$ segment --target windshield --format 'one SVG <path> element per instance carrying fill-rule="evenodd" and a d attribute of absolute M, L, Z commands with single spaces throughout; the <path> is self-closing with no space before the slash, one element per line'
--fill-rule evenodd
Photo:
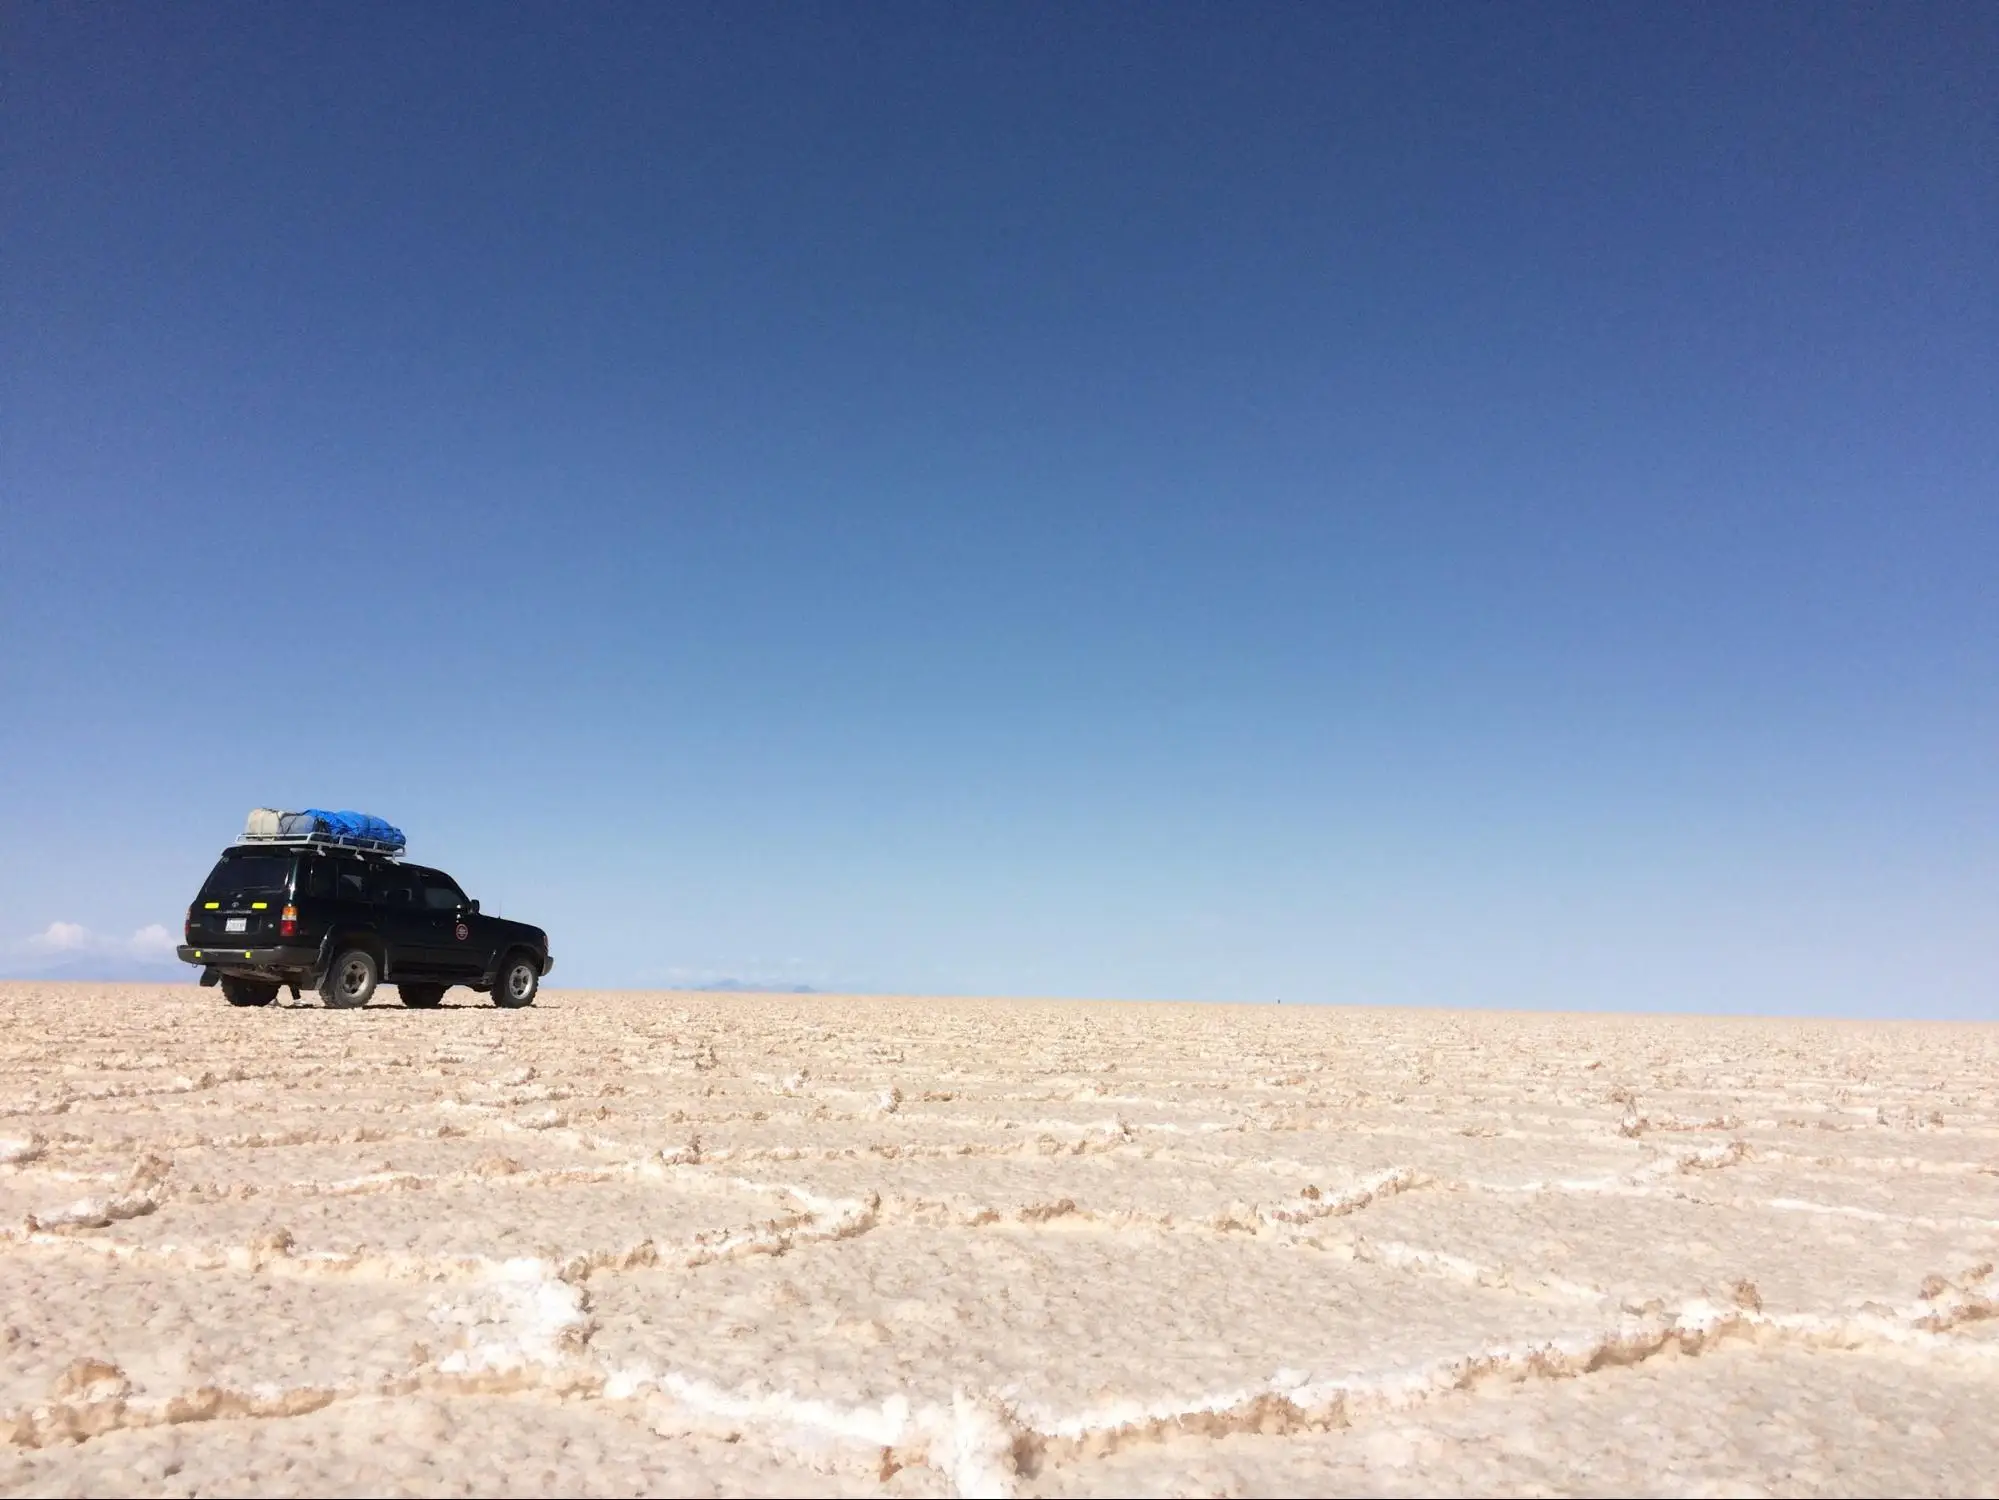
<path fill-rule="evenodd" d="M 255 854 L 222 859 L 216 866 L 201 889 L 200 900 L 252 892 L 282 892 L 288 886 L 293 858 L 289 855 Z"/>

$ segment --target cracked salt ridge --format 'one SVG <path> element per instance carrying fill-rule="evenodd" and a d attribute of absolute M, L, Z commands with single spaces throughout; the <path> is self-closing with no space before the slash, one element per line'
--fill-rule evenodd
<path fill-rule="evenodd" d="M 1659 1197 L 1620 1196 L 1616 1214 L 1606 1209 L 1586 1220 L 1563 1219 L 1538 1208 L 1496 1212 L 1440 1200 L 1416 1215 L 1393 1207 L 1369 1217 L 1367 1238 L 1319 1247 L 1359 1258 L 1384 1259 L 1377 1251 L 1398 1233 L 1451 1240 L 1454 1256 L 1469 1250 L 1487 1263 L 1478 1282 L 1523 1293 L 1612 1303 L 1634 1313 L 1656 1308 L 1663 1299 L 1712 1296 L 1720 1289 L 1751 1296 L 1759 1309 L 1767 1298 L 1808 1310 L 1831 1299 L 1868 1307 L 1906 1284 L 1909 1265 L 1958 1266 L 1980 1258 L 1990 1240 L 1944 1234 L 1883 1246 L 1832 1233 L 1798 1245 L 1768 1215 L 1767 1205 L 1688 1200 L 1699 1205 L 1700 1220 L 1684 1218 Z M 1550 1240 L 1559 1241 L 1564 1271 L 1558 1276 L 1538 1265 Z M 1408 1269 L 1441 1271 L 1419 1257 Z"/>
<path fill-rule="evenodd" d="M 1826 1169 L 1843 1168 L 1892 1176 L 1905 1175 L 1920 1176 L 1999 1175 L 1999 1162 L 1979 1162 L 1933 1159 L 1905 1156 L 1857 1156 L 1796 1151 L 1753 1142 L 1751 1148 L 1756 1161 L 1779 1165 L 1787 1164 L 1808 1168 Z"/>
<path fill-rule="evenodd" d="M 207 1416 L 226 1414 L 246 1401 L 279 1403 L 280 1413 L 303 1391 L 380 1390 L 407 1377 L 417 1356 L 394 1337 L 398 1330 L 421 1331 L 417 1287 L 386 1297 L 381 1286 L 267 1283 L 243 1284 L 209 1278 L 178 1278 L 112 1264 L 83 1287 L 70 1280 L 68 1266 L 38 1264 L 35 1257 L 10 1256 L 6 1274 L 12 1318 L 0 1378 L 6 1401 L 0 1427 L 20 1443 L 73 1434 L 80 1420 L 60 1409 L 112 1400 L 138 1413 L 130 1418 L 101 1411 L 84 1426 L 193 1419 L 203 1412 L 175 1417 L 174 1402 L 208 1403 Z M 216 1391 L 242 1398 L 214 1406 Z"/>
<path fill-rule="evenodd" d="M 664 1443 L 628 1408 L 536 1391 L 481 1395 L 419 1390 L 405 1396 L 338 1399 L 319 1411 L 275 1421 L 253 1419 L 108 1433 L 87 1444 L 0 1453 L 0 1492 L 31 1494 L 114 1494 L 118 1493 L 368 1495 L 453 1493 L 532 1496 L 548 1493 L 550 1470 L 564 1475 L 561 1492 L 612 1495 L 882 1493 L 878 1471 L 838 1475 L 787 1461 L 750 1443 L 692 1436 Z M 942 1483 L 917 1488 L 944 1494 Z"/>
<path fill-rule="evenodd" d="M 1364 1263 L 1377 1264 L 1416 1275 L 1424 1275 L 1488 1289 L 1512 1292 L 1525 1297 L 1571 1302 L 1600 1308 L 1616 1300 L 1605 1290 L 1545 1273 L 1519 1272 L 1507 1268 L 1485 1265 L 1460 1255 L 1392 1240 L 1357 1235 L 1351 1243 L 1323 1247 L 1330 1253 Z"/>
<path fill-rule="evenodd" d="M 825 1454 L 825 1439 L 856 1448 L 851 1464 L 880 1463 L 879 1454 L 895 1455 L 897 1468 L 921 1462 L 943 1473 L 960 1496 L 1008 1496 L 1013 1493 L 1020 1433 L 1004 1404 L 985 1394 L 956 1392 L 949 1403 L 912 1404 L 900 1393 L 874 1406 L 849 1406 L 772 1391 L 731 1391 L 698 1378 L 641 1367 L 612 1373 L 604 1382 L 601 1395 L 608 1401 L 630 1401 L 654 1395 L 666 1398 L 677 1414 L 703 1421 L 764 1428 L 764 1436 L 795 1452 Z"/>
<path fill-rule="evenodd" d="M 207 1202 L 222 1198 L 334 1198 L 486 1186 L 503 1179 L 508 1187 L 597 1185 L 646 1175 L 649 1165 L 657 1176 L 657 1163 L 631 1162 L 536 1169 L 482 1170 L 475 1168 L 442 1174 L 384 1170 L 336 1180 L 292 1179 L 272 1183 L 223 1187 L 210 1183 L 176 1183 L 175 1194 L 191 1201 Z"/>
<path fill-rule="evenodd" d="M 796 1185 L 780 1185 L 778 1190 L 800 1202 L 807 1216 L 795 1222 L 770 1224 L 749 1229 L 724 1231 L 709 1237 L 697 1237 L 695 1246 L 684 1263 L 691 1267 L 745 1255 L 782 1254 L 795 1244 L 846 1239 L 865 1232 L 875 1224 L 880 1205 L 878 1196 L 863 1200 L 824 1198 Z M 773 1186 L 731 1178 L 730 1185 L 758 1192 L 767 1191 Z"/>
<path fill-rule="evenodd" d="M 702 1264 L 768 1234 L 788 1234 L 801 1218 L 784 1206 L 785 1184 L 759 1184 L 651 1163 L 642 1173 L 610 1182 L 543 1184 L 535 1213 L 523 1217 L 510 1177 L 482 1179 L 422 1194 L 407 1192 L 245 1198 L 176 1205 L 141 1226 L 121 1226 L 107 1238 L 136 1250 L 193 1257 L 212 1265 L 227 1249 L 284 1234 L 299 1261 L 312 1256 L 351 1266 L 417 1264 L 501 1253 L 582 1256 L 620 1265 L 637 1256 Z"/>
<path fill-rule="evenodd" d="M 1302 1372 L 1281 1370 L 1264 1382 L 1175 1401 L 1115 1401 L 1072 1413 L 1010 1397 L 1006 1391 L 955 1392 L 950 1403 L 913 1404 L 901 1393 L 874 1405 L 850 1406 L 768 1390 L 727 1390 L 703 1379 L 637 1366 L 610 1373 L 600 1389 L 605 1400 L 629 1400 L 657 1392 L 694 1417 L 786 1428 L 928 1463 L 945 1474 L 961 1496 L 1013 1495 L 1021 1458 L 1041 1460 L 1188 1433 L 1210 1436 L 1343 1426 L 1379 1414 L 1402 1411 L 1484 1382 L 1581 1376 L 1606 1366 L 1636 1364 L 1671 1349 L 1692 1356 L 1724 1338 L 1770 1335 L 1846 1350 L 1880 1344 L 1948 1351 L 1999 1366 L 1999 1347 L 1953 1343 L 1943 1332 L 1959 1322 L 1992 1317 L 1999 1309 L 1985 1299 L 1963 1298 L 1951 1306 L 1917 1303 L 1895 1315 L 1764 1314 L 1695 1300 L 1665 1319 L 1628 1319 L 1606 1332 L 1489 1348 L 1371 1377 L 1315 1379 Z"/>
<path fill-rule="evenodd" d="M 905 1095 L 894 1118 L 894 1142 L 906 1150 L 926 1150 L 978 1135 L 982 1148 L 1003 1152 L 1019 1148 L 1013 1143 L 991 1137 L 1015 1137 L 1026 1133 L 1084 1139 L 1088 1143 L 1112 1130 L 1119 1136 L 1240 1134 L 1247 1128 L 1244 1122 L 1158 1123 L 1120 1115 L 1096 1119 L 945 1116 L 926 1109 L 920 1100 Z M 854 1149 L 879 1141 L 886 1126 L 880 1106 L 881 1089 L 867 1094 L 865 1107 L 849 1112 L 818 1114 L 760 1110 L 717 1110 L 688 1107 L 678 1111 L 693 1125 L 714 1137 L 715 1149 L 751 1152 L 786 1148 L 803 1126 L 821 1138 L 847 1133 L 851 1139 L 814 1148 L 829 1152 Z"/>
<path fill-rule="evenodd" d="M 663 1150 L 662 1159 L 676 1163 L 698 1162 L 702 1165 L 811 1162 L 844 1163 L 893 1161 L 1070 1157 L 1131 1151 L 1135 1142 L 1113 1134 L 1062 1141 L 1048 1136 L 1037 1136 L 997 1145 L 981 1141 L 911 1143 L 873 1140 L 847 1146 L 825 1147 L 715 1145 L 708 1140 L 708 1120 L 689 1133 L 702 1139 L 698 1148 L 690 1145 Z M 1145 1159 L 1182 1160 L 1172 1152 L 1139 1146 Z M 594 1135 L 586 1139 L 606 1148 L 615 1143 Z M 1260 1163 L 1234 1158 L 1244 1168 L 1262 1169 Z M 1300 1166 L 1297 1173 L 1308 1176 L 1312 1169 Z M 1289 1163 L 1279 1163 L 1276 1170 L 1290 1170 Z"/>
<path fill-rule="evenodd" d="M 477 1252 L 314 1249 L 280 1244 L 282 1230 L 248 1241 L 192 1243 L 169 1240 L 143 1244 L 105 1240 L 81 1241 L 46 1234 L 17 1239 L 17 1244 L 51 1250 L 60 1246 L 138 1265 L 178 1265 L 193 1269 L 247 1271 L 268 1277 L 294 1279 L 327 1276 L 348 1280 L 416 1282 L 476 1277 L 488 1260 Z M 687 1236 L 656 1235 L 634 1240 L 611 1241 L 559 1257 L 565 1273 L 583 1277 L 605 1270 L 682 1267 L 688 1269 L 753 1255 L 781 1255 L 796 1245 L 863 1232 L 868 1220 L 819 1227 L 808 1214 L 778 1214 L 751 1225 L 699 1231 Z"/>
<path fill-rule="evenodd" d="M 1772 1210 L 1860 1220 L 1866 1222 L 1901 1225 L 1916 1228 L 1936 1230 L 1966 1229 L 1999 1231 L 1999 1220 L 1968 1216 L 1940 1218 L 1934 1216 L 1901 1214 L 1849 1205 L 1827 1204 L 1798 1199 L 1775 1198 L 1755 1201 Z"/>
<path fill-rule="evenodd" d="M 229 1418 L 271 1418 L 303 1415 L 323 1408 L 344 1394 L 336 1389 L 321 1387 L 242 1389 L 206 1384 L 165 1398 L 133 1398 L 120 1394 L 79 1402 L 53 1402 L 11 1414 L 0 1414 L 0 1436 L 17 1447 L 32 1448 L 85 1441 L 111 1432 Z M 400 1382 L 382 1382 L 365 1394 L 406 1394 L 406 1387 Z"/>
<path fill-rule="evenodd" d="M 433 1300 L 428 1320 L 458 1345 L 430 1366 L 446 1388 L 474 1390 L 515 1389 L 520 1385 L 492 1378 L 565 1370 L 587 1341 L 591 1325 L 578 1282 L 593 1266 L 522 1257 L 499 1262 L 467 1258 L 465 1291 Z M 407 1393 L 441 1383 L 422 1379 L 423 1372 L 355 1384 L 321 1383 L 292 1387 L 265 1384 L 240 1390 L 211 1386 L 162 1398 L 129 1398 L 130 1385 L 115 1366 L 106 1366 L 120 1388 L 112 1396 L 83 1402 L 50 1402 L 0 1418 L 0 1430 L 19 1446 L 37 1446 L 56 1441 L 79 1441 L 111 1430 L 230 1417 L 289 1416 L 316 1410 L 336 1399 Z M 808 1239 L 839 1239 L 864 1230 L 872 1222 L 873 1204 L 815 1198 L 795 1188 L 792 1194 L 811 1204 L 811 1220 L 722 1235 L 685 1248 L 684 1263 L 691 1266 L 747 1254 L 775 1254 Z M 555 1387 L 590 1395 L 605 1383 L 589 1370 L 571 1370 Z M 427 1281 L 441 1268 L 434 1259 L 419 1268 Z M 545 1389 L 552 1383 L 538 1378 L 528 1384 Z"/>
<path fill-rule="evenodd" d="M 1054 1462 L 1032 1472 L 1024 1491 L 1044 1495 L 1141 1494 L 1685 1494 L 1991 1494 L 1990 1462 L 1973 1437 L 1987 1426 L 1984 1374 L 1885 1351 L 1827 1354 L 1790 1339 L 1747 1337 L 1717 1341 L 1689 1359 L 1672 1350 L 1633 1365 L 1601 1367 L 1582 1378 L 1491 1385 L 1346 1429 L 1137 1442 Z"/>
<path fill-rule="evenodd" d="M 441 1329 L 462 1339 L 461 1346 L 436 1363 L 442 1375 L 506 1372 L 534 1366 L 552 1367 L 583 1346 L 590 1330 L 581 1290 L 555 1273 L 546 1261 L 517 1257 L 490 1269 L 472 1297 L 434 1303 L 429 1319 Z"/>
<path fill-rule="evenodd" d="M 32 1235 L 44 1231 L 108 1227 L 113 1222 L 138 1218 L 153 1214 L 160 1207 L 160 1197 L 154 1189 L 102 1198 L 87 1197 L 60 1208 L 28 1214 L 24 1226 L 25 1234 Z"/>
<path fill-rule="evenodd" d="M 496 1150 L 501 1134 L 452 1131 L 444 1134 L 387 1134 L 352 1140 L 314 1138 L 278 1142 L 260 1141 L 222 1150 L 212 1143 L 175 1149 L 164 1144 L 154 1148 L 162 1154 L 172 1149 L 177 1181 L 184 1185 L 198 1182 L 202 1190 L 224 1196 L 283 1191 L 294 1185 L 358 1179 L 384 1171 L 409 1171 L 431 1179 L 487 1170 L 494 1161 L 509 1161 L 520 1174 L 617 1168 L 652 1154 L 642 1147 L 615 1153 L 603 1149 L 600 1142 L 577 1143 L 556 1137 L 506 1136 L 504 1150 Z M 421 1161 L 422 1166 L 405 1168 L 392 1158 Z"/>
<path fill-rule="evenodd" d="M 1477 1176 L 1490 1181 L 1500 1174 L 1519 1173 L 1527 1181 L 1545 1181 L 1551 1167 L 1565 1170 L 1563 1180 L 1615 1177 L 1644 1163 L 1646 1148 L 1637 1142 L 1617 1138 L 1608 1132 L 1563 1138 L 1561 1153 L 1533 1149 L 1536 1141 L 1464 1134 L 1440 1129 L 1359 1130 L 1310 1128 L 1294 1131 L 1268 1127 L 1259 1130 L 1209 1134 L 1198 1144 L 1156 1147 L 1143 1133 L 1140 1144 L 1155 1154 L 1202 1165 L 1267 1163 L 1279 1171 L 1323 1172 L 1350 1167 L 1361 1159 L 1401 1161 L 1441 1177 Z"/>
<path fill-rule="evenodd" d="M 90 1229 L 155 1211 L 174 1191 L 180 1203 L 213 1217 L 216 1204 L 253 1204 L 281 1212 L 291 1204 L 412 1192 L 484 1191 L 496 1188 L 598 1186 L 644 1182 L 671 1184 L 699 1205 L 718 1198 L 799 1198 L 813 1214 L 830 1214 L 842 1223 L 852 1217 L 857 1204 L 816 1194 L 789 1182 L 765 1182 L 703 1170 L 689 1170 L 657 1154 L 649 1158 L 596 1166 L 527 1170 L 512 1162 L 435 1176 L 410 1172 L 375 1172 L 341 1180 L 289 1180 L 245 1194 L 209 1194 L 205 1184 L 152 1186 L 142 1194 L 125 1194 L 106 1203 L 86 1202 L 56 1218 L 43 1214 L 29 1229 L 80 1225 Z M 744 1230 L 731 1226 L 699 1231 L 689 1244 L 710 1244 L 715 1238 L 751 1234 L 768 1224 Z M 646 1194 L 641 1202 L 650 1209 L 659 1207 L 657 1194 Z M 353 1256 L 300 1250 L 300 1256 L 332 1254 L 347 1261 Z M 602 1206 L 592 1206 L 591 1220 L 603 1219 Z"/>
<path fill-rule="evenodd" d="M 240 1388 L 210 1383 L 162 1397 L 135 1397 L 122 1369 L 102 1361 L 78 1361 L 86 1376 L 77 1400 L 57 1398 L 0 1416 L 0 1433 L 16 1446 L 40 1447 L 59 1442 L 80 1442 L 112 1431 L 219 1419 L 289 1417 L 316 1411 L 337 1400 L 410 1394 L 423 1388 L 470 1392 L 519 1388 L 520 1382 L 494 1378 L 559 1369 L 587 1338 L 589 1326 L 580 1290 L 538 1259 L 483 1263 L 468 1291 L 456 1299 L 433 1298 L 428 1321 L 459 1345 L 427 1368 L 415 1365 L 408 1373 L 357 1382 L 318 1382 L 289 1386 L 267 1381 Z M 555 1386 L 593 1391 L 600 1382 L 586 1373 Z M 535 1388 L 548 1388 L 552 1382 L 536 1379 Z"/>
<path fill-rule="evenodd" d="M 245 1081 L 248 1077 L 239 1068 L 224 1074 L 204 1072 L 197 1078 L 179 1076 L 164 1084 L 137 1086 L 112 1085 L 92 1086 L 64 1084 L 52 1096 L 34 1096 L 25 1101 L 0 1107 L 0 1117 L 17 1117 L 34 1114 L 64 1114 L 77 1104 L 135 1100 L 178 1095 L 208 1090 L 227 1082 Z"/>
<path fill-rule="evenodd" d="M 1394 1275 L 1357 1268 L 1327 1273 L 1327 1262 L 1271 1246 L 1243 1259 L 1251 1239 L 1169 1254 L 1164 1286 L 1126 1286 L 1129 1257 L 1076 1250 L 1079 1242 L 984 1229 L 965 1241 L 993 1244 L 991 1253 L 937 1258 L 933 1241 L 880 1229 L 848 1251 L 821 1250 L 752 1275 L 749 1268 L 700 1282 L 700 1305 L 669 1306 L 644 1279 L 615 1278 L 594 1295 L 594 1354 L 629 1379 L 667 1367 L 682 1381 L 749 1401 L 815 1402 L 822 1411 L 891 1413 L 899 1391 L 989 1388 L 1010 1401 L 1039 1392 L 1047 1410 L 1074 1410 L 1066 1391 L 1134 1389 L 1133 1400 L 1177 1404 L 1176 1382 L 1194 1383 L 1218 1364 L 1262 1363 L 1216 1331 L 1276 1301 L 1312 1314 L 1269 1331 L 1270 1351 L 1296 1364 L 1329 1346 L 1398 1346 L 1410 1354 L 1450 1351 L 1470 1325 L 1540 1338 L 1561 1332 L 1562 1316 L 1475 1287 L 1426 1297 L 1419 1317 L 1383 1318 L 1378 1312 L 1402 1296 Z M 939 1287 L 997 1278 L 1014 1289 L 1007 1309 L 913 1302 Z M 844 1311 L 843 1327 L 880 1328 L 879 1352 L 856 1361 L 850 1340 L 819 1326 L 830 1307 Z M 1223 1286 L 1223 1273 L 1236 1283 L 1227 1305 L 1183 1306 L 1172 1286 Z M 727 1323 L 755 1320 L 748 1299 L 761 1305 L 761 1348 L 729 1348 Z M 646 1345 L 676 1351 L 668 1360 L 647 1357 Z M 894 1323 L 894 1332 L 868 1321 L 870 1314 Z M 871 1398 L 854 1401 L 857 1381 Z M 1086 1358 L 1071 1358 L 1080 1339 Z"/>
<path fill-rule="evenodd" d="M 1771 1163 L 1758 1159 L 1732 1173 L 1715 1189 L 1738 1199 L 1752 1199 L 1784 1211 L 1818 1212 L 1880 1223 L 1986 1230 L 1998 1228 L 1999 1195 L 1971 1175 L 1930 1173 L 1876 1174 L 1861 1178 L 1800 1163 Z"/>
<path fill-rule="evenodd" d="M 1096 1209 L 1078 1205 L 1071 1195 L 1002 1208 L 961 1194 L 943 1198 L 908 1195 L 883 1195 L 879 1200 L 881 1217 L 921 1222 L 942 1211 L 963 1227 L 976 1227 L 1005 1220 L 1020 1224 L 1078 1224 L 1112 1229 L 1143 1228 L 1170 1232 L 1208 1231 L 1226 1234 L 1295 1227 L 1350 1214 L 1379 1199 L 1427 1185 L 1429 1178 L 1405 1167 L 1393 1167 L 1369 1175 L 1341 1190 L 1327 1193 L 1312 1185 L 1274 1205 L 1236 1203 L 1211 1213 L 1170 1213 L 1127 1207 Z"/>
<path fill-rule="evenodd" d="M 1656 1185 L 1657 1180 L 1691 1172 L 1726 1169 L 1748 1158 L 1748 1149 L 1742 1142 L 1734 1141 L 1689 1152 L 1655 1158 L 1625 1173 L 1605 1177 L 1535 1180 L 1514 1185 L 1467 1179 L 1456 1184 L 1471 1190 L 1502 1195 L 1514 1194 L 1529 1195 L 1552 1193 L 1605 1194 L 1627 1196 L 1674 1196 Z"/>
<path fill-rule="evenodd" d="M 46 1151 L 46 1142 L 39 1136 L 30 1136 L 22 1138 L 0 1138 L 0 1165 L 17 1165 L 32 1162 L 41 1157 Z"/>
<path fill-rule="evenodd" d="M 240 1190 L 236 1193 L 208 1193 L 197 1201 L 211 1202 L 226 1196 L 265 1199 L 344 1198 L 429 1191 L 446 1192 L 456 1189 L 486 1188 L 502 1180 L 508 1188 L 599 1185 L 640 1176 L 640 1168 L 633 1166 L 576 1167 L 532 1170 L 472 1170 L 442 1174 L 384 1171 L 331 1182 L 290 1181 L 263 1188 Z"/>

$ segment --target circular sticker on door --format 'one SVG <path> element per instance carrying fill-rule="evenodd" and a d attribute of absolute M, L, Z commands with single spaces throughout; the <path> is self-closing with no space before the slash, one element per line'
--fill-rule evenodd
<path fill-rule="evenodd" d="M 463 922 L 458 922 L 455 928 L 455 936 L 458 941 L 466 941 L 469 937 L 469 926 Z"/>

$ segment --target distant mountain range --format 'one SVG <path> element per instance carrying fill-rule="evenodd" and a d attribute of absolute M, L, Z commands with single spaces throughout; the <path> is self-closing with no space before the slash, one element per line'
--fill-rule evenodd
<path fill-rule="evenodd" d="M 198 979 L 200 970 L 173 959 L 157 960 L 98 953 L 76 953 L 47 958 L 7 960 L 0 957 L 0 979 L 58 982 L 108 982 L 191 983 Z"/>
<path fill-rule="evenodd" d="M 749 983 L 731 979 L 723 979 L 691 987 L 698 992 L 745 993 L 781 993 L 804 994 L 817 993 L 811 986 Z"/>

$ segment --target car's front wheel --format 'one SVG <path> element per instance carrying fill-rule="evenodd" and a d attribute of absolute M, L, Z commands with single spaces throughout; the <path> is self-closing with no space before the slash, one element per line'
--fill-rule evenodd
<path fill-rule="evenodd" d="M 276 983 L 226 975 L 220 977 L 220 987 L 224 997 L 232 1006 L 247 1007 L 269 1006 L 276 999 L 280 986 Z"/>
<path fill-rule="evenodd" d="M 373 955 L 362 949 L 350 949 L 338 953 L 322 979 L 319 989 L 324 1005 L 335 1008 L 357 1008 L 365 1006 L 371 998 L 379 982 L 379 967 Z"/>
<path fill-rule="evenodd" d="M 521 950 L 509 954 L 501 966 L 492 992 L 497 1005 L 504 1008 L 521 1008 L 532 1004 L 538 991 L 540 975 L 540 967 L 533 955 Z"/>
<path fill-rule="evenodd" d="M 436 984 L 399 983 L 397 987 L 403 1005 L 412 1008 L 434 1008 L 439 1006 L 448 986 Z"/>

